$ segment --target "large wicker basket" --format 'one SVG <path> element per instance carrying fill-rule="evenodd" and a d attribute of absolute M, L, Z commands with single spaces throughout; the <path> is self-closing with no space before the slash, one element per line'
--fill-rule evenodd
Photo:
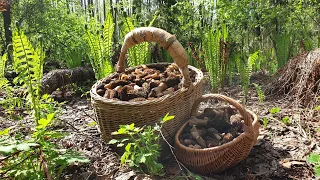
<path fill-rule="evenodd" d="M 180 143 L 179 137 L 183 130 L 188 124 L 188 121 L 182 126 L 176 134 L 175 139 L 175 153 L 179 161 L 181 161 L 186 167 L 195 172 L 203 174 L 208 174 L 220 172 L 230 167 L 234 166 L 242 160 L 246 158 L 254 144 L 256 143 L 259 132 L 259 125 L 257 116 L 253 112 L 244 109 L 242 105 L 241 105 L 231 98 L 227 97 L 223 95 L 215 94 L 207 94 L 196 100 L 193 106 L 191 115 L 196 116 L 198 115 L 198 109 L 200 102 L 205 101 L 209 99 L 215 99 L 227 102 L 235 107 L 240 113 L 244 118 L 244 132 L 230 142 L 227 143 L 220 146 L 202 149 L 195 149 L 187 147 Z"/>
<path fill-rule="evenodd" d="M 125 37 L 124 43 L 121 49 L 121 53 L 116 68 L 118 72 L 125 72 L 131 68 L 125 70 L 124 66 L 125 66 L 124 60 L 128 49 L 136 44 L 144 42 L 156 42 L 166 49 L 170 54 L 183 76 L 183 88 L 180 89 L 172 93 L 153 100 L 137 101 L 139 102 L 120 101 L 104 98 L 97 94 L 96 90 L 102 83 L 103 79 L 94 84 L 90 92 L 91 96 L 91 100 L 96 114 L 103 139 L 108 142 L 112 138 L 111 133 L 118 130 L 120 125 L 135 123 L 135 125 L 141 127 L 147 124 L 152 124 L 157 122 L 167 113 L 175 116 L 175 119 L 166 123 L 163 129 L 164 136 L 167 138 L 171 137 L 173 141 L 175 132 L 183 125 L 185 119 L 190 116 L 192 105 L 196 99 L 202 95 L 202 83 L 203 75 L 201 71 L 194 67 L 188 65 L 188 57 L 184 49 L 175 36 L 161 29 L 152 27 L 142 27 L 129 32 Z M 194 83 L 191 81 L 189 73 L 190 69 L 194 71 L 196 74 Z"/>

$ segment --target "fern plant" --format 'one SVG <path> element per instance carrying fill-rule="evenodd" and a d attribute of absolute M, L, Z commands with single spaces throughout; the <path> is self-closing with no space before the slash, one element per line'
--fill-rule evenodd
<path fill-rule="evenodd" d="M 286 32 L 280 34 L 276 34 L 275 38 L 275 42 L 276 56 L 278 64 L 278 69 L 283 67 L 287 62 L 289 58 L 290 42 L 290 35 Z"/>
<path fill-rule="evenodd" d="M 9 82 L 6 77 L 5 79 L 4 72 L 7 58 L 7 54 L 5 54 L 1 57 L 0 55 L 0 92 L 4 95 L 2 96 L 7 98 L 3 99 L 5 98 L 0 98 L 0 104 L 2 108 L 4 108 L 5 113 L 10 115 L 15 104 L 14 105 L 13 96 L 13 89 L 9 84 Z"/>
<path fill-rule="evenodd" d="M 257 85 L 259 84 L 253 83 L 254 86 L 257 92 L 259 101 L 261 103 L 263 103 L 265 97 L 264 93 L 261 88 L 261 86 Z"/>
<path fill-rule="evenodd" d="M 108 75 L 113 72 L 113 66 L 111 61 L 112 51 L 112 40 L 114 29 L 114 25 L 112 15 L 110 11 L 107 15 L 104 25 L 103 31 L 101 34 L 100 31 L 96 31 L 96 33 L 93 32 L 96 26 L 96 22 L 95 21 L 90 24 L 91 28 L 86 31 L 86 38 L 88 42 L 90 49 L 89 53 L 90 61 L 92 65 L 95 75 L 96 79 L 100 79 Z"/>
<path fill-rule="evenodd" d="M 211 83 L 213 89 L 217 89 L 219 86 L 221 72 L 220 65 L 220 38 L 221 34 L 220 31 L 212 32 L 212 30 L 207 28 L 205 38 L 203 41 L 203 45 L 205 53 L 205 65 L 210 77 Z"/>
<path fill-rule="evenodd" d="M 38 45 L 37 49 L 34 49 L 28 39 L 21 30 L 17 30 L 13 32 L 13 65 L 14 69 L 18 75 L 13 82 L 16 84 L 20 84 L 22 89 L 26 89 L 25 93 L 26 95 L 27 105 L 33 110 L 33 114 L 37 123 L 40 118 L 40 95 L 41 85 L 40 81 L 42 77 L 43 71 L 43 67 L 44 53 L 41 53 L 41 49 Z"/>
<path fill-rule="evenodd" d="M 237 63 L 239 67 L 238 69 L 240 70 L 241 82 L 242 88 L 244 92 L 244 99 L 245 97 L 244 103 L 246 103 L 248 98 L 248 93 L 250 81 L 250 78 L 253 66 L 258 58 L 259 51 L 256 51 L 256 52 L 250 55 L 246 63 L 246 64 L 240 62 L 240 58 L 237 59 L 238 63 Z"/>
<path fill-rule="evenodd" d="M 15 113 L 15 109 L 20 107 L 22 104 L 22 98 L 19 97 L 14 94 L 14 88 L 10 85 L 9 81 L 5 78 L 4 73 L 4 71 L 6 63 L 7 58 L 7 54 L 5 54 L 1 57 L 0 55 L 0 94 L 1 92 L 3 98 L 0 98 L 0 106 L 2 109 L 5 115 L 9 117 L 11 119 L 19 119 L 21 118 L 18 113 Z"/>
<path fill-rule="evenodd" d="M 150 63 L 151 53 L 149 48 L 149 44 L 148 42 L 145 42 L 138 44 L 128 50 L 128 62 L 129 66 L 133 67 L 138 65 Z M 132 18 L 127 17 L 124 19 L 124 23 L 123 30 L 124 35 L 128 33 L 133 30 L 134 30 L 135 27 L 131 19 Z M 152 20 L 150 25 L 154 22 Z"/>

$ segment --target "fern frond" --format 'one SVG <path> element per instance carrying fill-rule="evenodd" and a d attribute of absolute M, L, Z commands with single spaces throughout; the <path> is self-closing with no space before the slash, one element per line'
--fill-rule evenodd
<path fill-rule="evenodd" d="M 13 32 L 13 39 L 12 37 L 13 43 L 13 65 L 15 70 L 18 75 L 14 81 L 15 83 L 19 82 L 22 86 L 27 88 L 27 96 L 30 98 L 27 98 L 29 104 L 34 111 L 36 122 L 40 119 L 40 113 L 39 104 L 40 92 L 41 86 L 40 81 L 42 77 L 42 72 L 43 60 L 43 56 L 40 57 L 22 31 L 18 30 Z"/>
<path fill-rule="evenodd" d="M 4 88 L 8 83 L 9 81 L 5 78 L 4 77 L 0 77 L 0 90 L 4 89 Z"/>
<path fill-rule="evenodd" d="M 86 39 L 88 43 L 90 49 L 89 53 L 90 51 L 89 57 L 90 55 L 90 62 L 92 66 L 95 73 L 95 77 L 96 79 L 100 79 L 99 70 L 99 62 L 95 60 L 99 59 L 99 52 L 97 52 L 99 48 L 97 47 L 98 45 L 95 40 L 93 33 L 89 30 L 87 30 L 86 33 Z"/>
<path fill-rule="evenodd" d="M 151 21 L 148 26 L 149 27 L 151 27 L 158 16 L 158 13 L 155 13 L 152 20 Z"/>
<path fill-rule="evenodd" d="M 138 44 L 133 47 L 129 49 L 128 56 L 128 63 L 130 67 L 148 63 L 150 58 L 147 57 L 149 57 L 148 54 L 150 54 L 149 45 L 149 43 L 148 42 L 145 42 Z M 126 34 L 133 30 L 134 30 L 135 27 L 131 19 L 132 18 L 127 17 L 126 19 L 125 17 L 124 30 L 124 34 Z"/>
<path fill-rule="evenodd" d="M 210 76 L 211 84 L 214 89 L 218 88 L 220 79 L 220 54 L 219 56 L 220 48 L 220 39 L 221 33 L 218 31 L 214 33 L 209 29 L 208 29 L 205 37 L 206 37 L 204 41 L 204 49 L 206 57 L 205 64 L 206 68 L 208 71 Z"/>
<path fill-rule="evenodd" d="M 248 60 L 247 67 L 249 73 L 251 74 L 251 73 L 253 66 L 256 62 L 258 58 L 259 51 L 256 51 L 256 52 L 250 55 Z"/>
<path fill-rule="evenodd" d="M 287 62 L 289 58 L 290 41 L 290 37 L 289 33 L 285 32 L 284 33 L 278 34 L 275 37 L 275 42 L 276 56 L 278 64 L 278 69 L 284 66 Z"/>
<path fill-rule="evenodd" d="M 89 53 L 90 61 L 94 71 L 96 79 L 100 79 L 107 76 L 108 75 L 113 72 L 113 67 L 111 62 L 112 50 L 112 40 L 114 29 L 114 25 L 111 13 L 108 13 L 104 24 L 104 28 L 102 33 L 98 30 L 94 32 L 93 32 L 98 26 L 96 21 L 92 21 L 89 25 L 91 28 L 87 29 L 85 37 L 86 39 L 90 49 Z"/>
<path fill-rule="evenodd" d="M 7 54 L 5 54 L 1 57 L 0 55 L 0 78 L 4 78 L 5 65 L 6 65 L 7 58 Z"/>
<path fill-rule="evenodd" d="M 126 17 L 124 21 L 124 31 L 123 29 L 124 35 L 129 33 L 131 31 L 135 29 L 133 28 L 135 28 L 133 23 L 132 22 L 131 18 L 130 17 Z"/>
<path fill-rule="evenodd" d="M 263 103 L 265 97 L 264 93 L 259 85 L 255 83 L 252 84 L 254 85 L 258 95 L 259 102 L 262 103 Z"/>
<path fill-rule="evenodd" d="M 104 76 L 106 76 L 113 72 L 113 67 L 111 62 L 112 50 L 112 40 L 114 29 L 114 25 L 112 15 L 110 11 L 107 15 L 104 26 L 104 30 L 103 34 L 104 40 L 104 60 L 105 60 L 103 63 L 103 72 Z"/>
<path fill-rule="evenodd" d="M 248 97 L 248 93 L 250 81 L 251 71 L 252 73 L 252 68 L 254 64 L 258 58 L 259 51 L 256 52 L 250 55 L 247 61 L 246 65 L 243 65 L 243 63 L 240 63 L 240 69 L 241 81 L 242 87 L 244 91 L 245 97 L 245 101 L 243 102 L 246 102 Z"/>

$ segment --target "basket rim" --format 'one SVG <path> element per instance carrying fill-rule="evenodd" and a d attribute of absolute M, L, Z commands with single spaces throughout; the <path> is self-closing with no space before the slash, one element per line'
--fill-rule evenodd
<path fill-rule="evenodd" d="M 172 98 L 182 93 L 193 90 L 195 86 L 202 82 L 203 77 L 204 79 L 203 72 L 196 67 L 189 65 L 188 64 L 188 68 L 196 72 L 196 77 L 194 82 L 187 88 L 183 87 L 179 89 L 172 93 L 163 96 L 159 98 L 157 98 L 150 100 L 147 99 L 143 101 L 125 101 L 109 99 L 103 97 L 98 94 L 97 93 L 97 87 L 101 84 L 104 79 L 112 75 L 112 73 L 108 76 L 97 81 L 92 87 L 90 91 L 91 99 L 94 102 L 99 102 L 111 104 L 124 105 L 135 105 L 133 106 L 142 105 L 156 103 L 160 103 L 164 101 L 169 98 Z M 143 65 L 138 66 L 126 68 L 126 71 L 132 69 L 142 66 Z M 174 63 L 151 63 L 154 64 L 160 64 L 169 65 Z M 152 64 L 145 64 L 147 66 Z"/>
<path fill-rule="evenodd" d="M 206 152 L 221 151 L 221 150 L 229 148 L 231 145 L 235 144 L 240 141 L 241 141 L 242 138 L 249 137 L 247 136 L 251 133 L 247 132 L 243 132 L 238 136 L 231 141 L 222 145 L 208 148 L 200 149 L 196 149 L 188 147 L 180 143 L 179 138 L 180 135 L 185 127 L 189 123 L 189 119 L 188 121 L 184 123 L 180 129 L 178 131 L 175 136 L 175 145 L 179 148 L 184 150 L 187 152 Z M 259 123 L 258 121 L 258 117 L 255 113 L 250 110 L 246 109 L 246 110 L 249 114 L 253 116 L 252 127 L 257 127 L 255 126 Z M 258 136 L 252 140 L 255 141 L 255 140 Z M 256 133 L 255 131 L 252 133 Z"/>

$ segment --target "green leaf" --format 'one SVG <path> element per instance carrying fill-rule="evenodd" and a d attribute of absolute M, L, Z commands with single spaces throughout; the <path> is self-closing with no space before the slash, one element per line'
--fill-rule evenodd
<path fill-rule="evenodd" d="M 281 110 L 277 107 L 275 107 L 269 110 L 269 112 L 273 114 L 279 113 L 280 111 Z"/>
<path fill-rule="evenodd" d="M 70 152 L 61 155 L 53 160 L 59 165 L 66 165 L 64 164 L 70 165 L 70 164 L 75 162 L 88 163 L 90 162 L 90 160 L 84 156 L 77 154 L 79 153 L 74 152 Z"/>
<path fill-rule="evenodd" d="M 123 142 L 130 140 L 129 139 L 129 138 L 125 138 L 120 141 Z"/>
<path fill-rule="evenodd" d="M 281 121 L 285 124 L 289 124 L 290 122 L 289 116 L 284 116 L 286 117 L 283 117 Z"/>
<path fill-rule="evenodd" d="M 162 119 L 161 123 L 164 123 L 170 120 L 174 119 L 175 116 L 169 116 L 169 113 L 167 113 Z"/>
<path fill-rule="evenodd" d="M 202 177 L 198 175 L 194 175 L 194 178 L 197 180 L 203 180 L 203 178 Z"/>
<path fill-rule="evenodd" d="M 94 121 L 87 124 L 89 125 L 87 126 L 91 127 L 96 125 L 98 124 Z"/>
<path fill-rule="evenodd" d="M 126 151 L 129 152 L 130 152 L 131 147 L 132 143 L 128 143 L 125 148 Z"/>
<path fill-rule="evenodd" d="M 124 153 L 121 157 L 121 163 L 124 164 L 128 158 L 131 153 L 132 152 L 124 152 Z"/>
<path fill-rule="evenodd" d="M 130 124 L 128 129 L 133 130 L 134 129 L 134 125 L 136 124 L 133 123 L 131 124 Z"/>
<path fill-rule="evenodd" d="M 0 131 L 0 136 L 7 135 L 9 134 L 10 127 L 8 128 L 7 128 L 3 130 Z"/>
<path fill-rule="evenodd" d="M 265 116 L 263 119 L 263 126 L 265 130 L 267 128 L 268 120 Z"/>
<path fill-rule="evenodd" d="M 55 113 L 49 113 L 51 114 L 47 114 L 47 120 L 51 121 L 54 117 L 55 115 Z"/>
<path fill-rule="evenodd" d="M 122 143 L 120 143 L 116 145 L 118 146 L 116 147 L 122 147 L 126 144 Z"/>
<path fill-rule="evenodd" d="M 20 151 L 27 151 L 31 148 L 29 147 L 36 147 L 40 145 L 36 143 L 22 143 L 17 145 L 16 144 L 16 149 Z"/>
<path fill-rule="evenodd" d="M 6 155 L 13 153 L 16 151 L 16 145 L 9 145 L 7 146 L 0 146 L 0 153 Z"/>
<path fill-rule="evenodd" d="M 40 125 L 36 126 L 37 131 L 38 130 L 46 128 L 46 127 L 50 122 L 51 120 L 43 118 L 41 118 L 38 122 L 38 123 Z"/>
<path fill-rule="evenodd" d="M 146 161 L 146 156 L 144 154 L 139 161 L 139 163 L 145 163 Z"/>
<path fill-rule="evenodd" d="M 110 144 L 114 144 L 120 142 L 118 140 L 114 139 L 111 140 L 107 143 Z"/>
<path fill-rule="evenodd" d="M 315 111 L 320 110 L 320 104 L 318 107 L 317 105 L 314 109 Z"/>
<path fill-rule="evenodd" d="M 314 167 L 315 176 L 320 177 L 320 166 L 319 165 L 317 166 Z"/>
<path fill-rule="evenodd" d="M 52 131 L 46 131 L 44 134 L 48 137 L 50 137 L 56 139 L 60 139 L 66 136 L 65 135 L 65 134 L 60 132 Z"/>
<path fill-rule="evenodd" d="M 307 159 L 308 162 L 313 163 L 320 163 L 320 155 L 315 153 L 311 153 L 309 157 Z"/>

